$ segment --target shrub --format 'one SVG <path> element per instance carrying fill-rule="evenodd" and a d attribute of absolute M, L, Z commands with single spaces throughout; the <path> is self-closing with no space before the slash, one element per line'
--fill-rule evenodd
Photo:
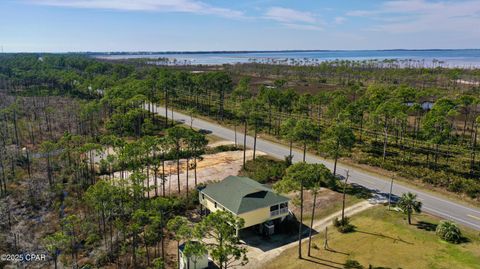
<path fill-rule="evenodd" d="M 459 228 L 454 222 L 448 221 L 441 221 L 437 227 L 436 232 L 437 235 L 442 239 L 448 242 L 457 244 L 461 242 L 462 238 L 461 232 Z"/>
<path fill-rule="evenodd" d="M 206 152 L 206 153 L 210 154 L 221 153 L 219 152 L 237 151 L 242 149 L 242 148 L 238 146 L 232 145 L 219 145 L 219 146 L 212 148 L 208 148 Z"/>
<path fill-rule="evenodd" d="M 335 226 L 339 232 L 342 233 L 349 233 L 354 231 L 355 230 L 355 226 L 350 223 L 350 219 L 347 217 L 345 217 L 343 221 L 341 219 L 337 218 L 336 217 L 333 221 L 334 228 Z"/>
<path fill-rule="evenodd" d="M 101 236 L 96 233 L 90 233 L 86 239 L 85 241 L 85 245 L 88 247 L 97 247 L 99 244 L 101 240 Z"/>
<path fill-rule="evenodd" d="M 163 269 L 165 268 L 165 264 L 163 260 L 160 258 L 155 258 L 152 263 L 152 267 L 150 268 L 157 269 Z"/>
<path fill-rule="evenodd" d="M 364 268 L 358 261 L 349 259 L 345 262 L 344 267 L 346 269 L 362 269 Z"/>
<path fill-rule="evenodd" d="M 264 156 L 259 156 L 255 161 L 251 160 L 246 163 L 245 168 L 240 174 L 242 176 L 246 176 L 251 178 L 261 183 L 265 183 L 280 180 L 284 175 L 287 165 L 285 161 L 280 161 L 269 158 Z"/>

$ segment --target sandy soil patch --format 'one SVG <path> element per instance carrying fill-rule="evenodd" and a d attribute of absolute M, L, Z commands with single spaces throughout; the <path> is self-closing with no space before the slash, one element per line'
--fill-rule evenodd
<path fill-rule="evenodd" d="M 243 151 L 229 151 L 213 154 L 203 155 L 201 160 L 197 160 L 197 184 L 221 180 L 230 175 L 237 175 L 243 164 Z M 165 164 L 165 173 L 166 179 L 165 183 L 166 195 L 178 193 L 179 185 L 182 192 L 186 189 L 187 181 L 187 163 L 186 159 L 180 159 L 180 175 L 178 178 L 177 169 L 177 165 L 176 161 L 167 161 Z M 194 169 L 188 169 L 188 183 L 189 189 L 193 189 L 195 186 L 195 178 Z M 149 186 L 155 186 L 155 174 L 152 168 L 149 170 L 148 183 Z M 157 182 L 158 183 L 157 190 L 159 194 L 162 194 L 162 188 L 160 176 L 162 172 L 162 168 L 159 166 Z M 253 157 L 253 150 L 246 150 L 246 159 L 250 161 Z M 117 172 L 113 174 L 115 178 L 121 178 L 121 173 Z M 265 153 L 257 151 L 256 155 L 259 156 L 265 155 Z M 150 191 L 150 195 L 155 195 L 155 189 L 154 189 Z M 190 159 L 189 165 L 193 165 L 193 159 Z M 127 171 L 124 176 L 128 177 L 129 173 Z"/>

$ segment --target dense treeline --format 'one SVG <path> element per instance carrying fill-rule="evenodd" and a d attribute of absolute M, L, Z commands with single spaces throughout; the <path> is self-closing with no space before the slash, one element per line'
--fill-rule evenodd
<path fill-rule="evenodd" d="M 41 245 L 51 256 L 56 268 L 58 263 L 75 268 L 89 264 L 98 267 L 114 264 L 122 268 L 157 268 L 172 267 L 176 260 L 168 255 L 166 247 L 174 230 L 167 230 L 167 221 L 179 215 L 188 215 L 198 196 L 190 191 L 197 183 L 196 163 L 205 150 L 207 143 L 206 137 L 190 128 L 184 128 L 155 115 L 146 109 L 156 95 L 151 92 L 167 73 L 156 70 L 138 74 L 130 66 L 106 64 L 80 56 L 36 55 L 2 56 L 2 87 L 0 108 L 1 140 L 0 168 L 1 230 L 1 249 L 10 252 L 30 248 L 37 251 Z M 177 189 L 166 193 L 166 161 L 176 163 Z M 50 211 L 54 213 L 47 227 L 36 225 L 34 230 L 22 225 L 24 218 L 37 220 L 40 225 Z M 229 251 L 236 251 L 236 242 L 232 241 L 228 250 L 215 250 L 221 262 L 236 261 Z M 67 69 L 76 77 L 73 84 L 62 83 Z M 186 170 L 186 185 L 180 182 L 180 172 Z M 108 83 L 95 84 L 103 79 L 108 77 Z M 230 216 L 216 218 L 217 225 L 223 224 L 218 221 Z M 92 251 L 92 256 L 85 261 Z"/>
<path fill-rule="evenodd" d="M 90 117 L 100 106 L 108 116 L 106 128 L 119 135 L 141 135 L 153 128 L 150 104 L 163 103 L 165 107 L 174 106 L 209 116 L 251 129 L 255 133 L 262 132 L 294 142 L 299 142 L 282 131 L 282 125 L 289 125 L 288 119 L 305 119 L 302 123 L 315 128 L 310 135 L 316 138 L 299 143 L 334 159 L 344 156 L 351 156 L 355 161 L 399 172 L 403 176 L 411 178 L 417 177 L 430 184 L 441 186 L 456 192 L 465 192 L 472 197 L 478 197 L 479 185 L 475 179 L 480 175 L 480 167 L 477 160 L 478 138 L 479 92 L 475 85 L 459 84 L 458 79 L 477 81 L 479 75 L 476 69 L 425 68 L 421 66 L 398 68 L 392 65 L 381 66 L 371 63 L 342 62 L 324 63 L 317 66 L 294 66 L 250 64 L 227 67 L 235 74 L 268 74 L 272 77 L 281 77 L 293 80 L 294 84 L 310 83 L 314 79 L 326 79 L 325 83 L 336 83 L 334 88 L 310 93 L 299 93 L 293 89 L 291 81 L 278 79 L 268 85 L 255 87 L 252 78 L 233 77 L 225 72 L 189 72 L 138 65 L 118 64 L 102 62 L 79 56 L 29 55 L 18 57 L 11 56 L 1 70 L 20 70 L 34 60 L 38 66 L 43 66 L 42 73 L 50 73 L 45 70 L 68 70 L 82 77 L 73 89 L 87 93 L 95 88 L 95 94 L 104 94 L 103 99 L 89 104 Z M 1 72 L 12 83 L 19 85 L 32 83 L 24 72 Z M 350 143 L 351 135 L 341 135 L 349 129 L 355 133 L 354 143 Z M 404 80 L 394 81 L 397 77 L 416 81 L 417 85 Z M 439 84 L 424 84 L 426 77 Z M 340 139 L 333 141 L 331 137 L 337 132 Z M 58 88 L 66 93 L 70 90 Z M 346 139 L 346 146 L 341 142 Z"/>
<path fill-rule="evenodd" d="M 239 75 L 246 74 L 252 74 L 256 77 L 274 77 L 280 79 L 285 79 L 291 81 L 297 80 L 304 86 L 308 86 L 308 84 L 317 84 L 321 86 L 328 86 L 328 84 L 338 84 L 345 85 L 352 82 L 384 83 L 398 85 L 402 84 L 421 89 L 433 88 L 454 89 L 469 89 L 474 84 L 468 82 L 478 82 L 480 75 L 479 69 L 473 68 L 469 69 L 453 68 L 448 68 L 438 61 L 434 61 L 432 66 L 428 66 L 425 62 L 420 61 L 402 60 L 385 60 L 381 61 L 375 60 L 358 61 L 342 60 L 322 62 L 314 65 L 282 64 L 274 64 L 274 65 L 254 63 L 239 65 L 224 66 L 231 72 Z"/>
<path fill-rule="evenodd" d="M 242 79 L 233 90 L 222 94 L 228 98 L 219 98 L 220 94 L 214 91 L 204 92 L 200 86 L 191 91 L 187 91 L 177 88 L 177 97 L 169 102 L 183 109 L 193 109 L 200 113 L 220 119 L 226 116 L 233 125 L 241 124 L 252 130 L 254 136 L 261 131 L 278 138 L 282 137 L 291 142 L 298 142 L 305 150 L 308 146 L 320 154 L 337 159 L 342 156 L 352 156 L 356 161 L 398 172 L 408 178 L 420 178 L 426 183 L 447 188 L 451 191 L 466 193 L 473 198 L 478 197 L 480 189 L 479 183 L 476 179 L 480 174 L 480 167 L 477 159 L 479 114 L 480 110 L 478 94 L 466 93 L 443 97 L 443 90 L 435 89 L 422 90 L 400 85 L 351 83 L 334 91 L 300 94 L 285 86 L 285 81 L 278 81 L 272 86 L 263 86 L 258 89 L 251 89 L 249 79 Z"/>
<path fill-rule="evenodd" d="M 173 107 L 185 110 L 191 115 L 200 114 L 233 126 L 236 131 L 248 132 L 256 138 L 259 134 L 282 140 L 291 147 L 298 146 L 305 152 L 312 151 L 333 159 L 349 157 L 354 161 L 394 171 L 407 178 L 415 179 L 478 199 L 480 195 L 480 163 L 477 156 L 480 101 L 479 88 L 458 84 L 457 80 L 478 78 L 477 70 L 374 67 L 343 65 L 325 65 L 313 67 L 260 65 L 256 64 L 225 67 L 227 71 L 190 72 L 183 70 L 158 68 L 141 64 L 103 62 L 79 55 L 4 54 L 0 57 L 0 194 L 3 198 L 1 228 L 10 232 L 2 241 L 10 248 L 28 242 L 20 242 L 14 228 L 26 207 L 36 213 L 51 210 L 59 214 L 41 242 L 56 260 L 60 254 L 61 263 L 74 266 L 90 252 L 97 251 L 93 263 L 98 266 L 114 263 L 121 267 L 147 267 L 160 268 L 173 262 L 162 247 L 172 238 L 167 223 L 179 215 L 187 215 L 197 195 L 188 192 L 188 174 L 196 180 L 196 163 L 205 150 L 207 142 L 204 136 L 190 128 L 179 127 L 167 114 L 167 108 Z M 166 161 L 175 163 L 177 175 L 176 194 L 165 192 L 165 165 Z M 307 93 L 297 90 L 297 86 L 313 82 L 330 86 L 315 88 Z M 187 171 L 187 185 L 181 190 L 180 169 Z M 178 240 L 193 244 L 193 237 L 175 235 Z M 224 253 L 217 257 L 221 265 L 229 254 Z M 258 83 L 258 75 L 268 77 L 269 81 Z M 155 104 L 162 104 L 166 111 L 157 111 Z M 256 175 L 266 181 L 273 180 L 265 175 Z M 180 158 L 186 160 L 186 167 L 181 168 Z M 274 171 L 281 178 L 282 166 Z M 238 242 L 232 241 L 230 247 L 234 250 Z M 285 166 L 289 165 L 292 156 L 288 156 Z"/>

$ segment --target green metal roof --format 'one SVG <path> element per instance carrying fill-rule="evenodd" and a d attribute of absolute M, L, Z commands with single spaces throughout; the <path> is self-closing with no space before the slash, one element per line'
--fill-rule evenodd
<path fill-rule="evenodd" d="M 283 196 L 275 193 L 269 188 L 247 177 L 229 176 L 221 181 L 216 183 L 210 184 L 200 191 L 214 200 L 230 211 L 238 215 L 247 212 L 257 209 L 267 207 L 289 201 L 289 198 Z"/>

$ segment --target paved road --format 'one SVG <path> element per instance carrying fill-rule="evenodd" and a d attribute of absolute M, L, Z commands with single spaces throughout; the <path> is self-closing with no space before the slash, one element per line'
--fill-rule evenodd
<path fill-rule="evenodd" d="M 434 215 L 457 222 L 480 231 L 480 209 L 460 204 L 447 198 L 435 195 L 409 187 L 397 184 L 394 184 L 392 194 L 399 196 L 403 193 L 408 192 L 416 193 L 418 197 L 423 203 L 423 210 Z M 390 180 L 383 177 L 369 174 L 357 169 L 348 167 L 350 176 L 349 182 L 355 183 L 380 193 L 388 193 L 390 188 Z M 217 124 L 194 118 L 193 123 L 193 127 L 212 131 L 212 134 L 224 139 L 233 141 L 235 137 L 234 131 L 228 128 L 223 127 Z M 266 153 L 274 157 L 282 159 L 290 153 L 288 147 L 272 142 L 257 138 L 257 149 Z M 307 154 L 306 161 L 310 163 L 321 163 L 333 170 L 333 162 L 321 158 L 311 154 Z M 187 123 L 190 123 L 190 116 L 174 111 L 173 116 L 174 120 L 183 120 Z M 302 152 L 294 150 L 294 162 L 302 161 Z M 346 167 L 338 164 L 337 169 L 338 174 L 345 176 Z M 253 137 L 247 135 L 247 147 L 253 147 Z M 165 108 L 160 106 L 155 109 L 159 114 L 165 116 Z M 238 143 L 243 144 L 243 133 L 237 133 L 237 139 Z M 168 117 L 171 118 L 172 113 L 169 109 Z"/>

